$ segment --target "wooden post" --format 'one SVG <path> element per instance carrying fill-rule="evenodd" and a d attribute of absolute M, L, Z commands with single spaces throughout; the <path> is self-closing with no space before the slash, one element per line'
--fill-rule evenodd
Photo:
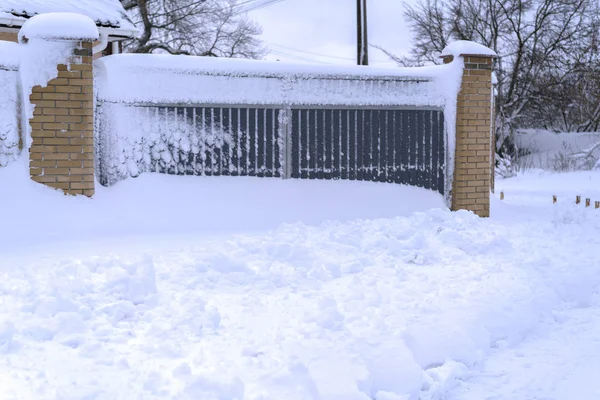
<path fill-rule="evenodd" d="M 595 209 L 600 209 L 600 201 L 595 201 Z"/>
<path fill-rule="evenodd" d="M 590 207 L 591 201 L 589 198 L 586 198 L 586 202 L 585 205 L 586 207 Z"/>
<path fill-rule="evenodd" d="M 504 200 L 504 193 L 502 190 L 500 193 L 500 200 Z"/>
<path fill-rule="evenodd" d="M 580 204 L 581 200 L 581 196 L 577 195 L 579 196 L 576 196 L 576 204 Z"/>
<path fill-rule="evenodd" d="M 555 195 L 553 195 L 553 203 L 556 204 L 557 202 L 557 196 Z"/>

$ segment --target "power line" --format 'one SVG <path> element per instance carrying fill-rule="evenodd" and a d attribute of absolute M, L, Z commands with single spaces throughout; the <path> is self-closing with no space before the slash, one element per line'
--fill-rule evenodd
<path fill-rule="evenodd" d="M 327 58 L 336 59 L 347 61 L 354 61 L 354 59 L 350 58 L 335 56 L 328 55 L 324 54 L 302 50 L 297 49 L 274 43 L 268 42 L 265 41 L 266 44 L 290 51 L 306 54 L 321 57 Z"/>
<path fill-rule="evenodd" d="M 306 61 L 314 63 L 318 63 L 331 65 L 332 63 L 326 61 L 311 59 L 313 58 L 308 58 L 300 56 L 295 54 L 287 53 L 282 51 L 276 50 L 272 50 L 271 52 L 275 55 L 276 55 L 296 60 L 302 61 Z"/>
<path fill-rule="evenodd" d="M 283 1 L 285 0 L 246 0 L 230 6 L 232 8 L 222 8 L 222 11 L 231 10 L 233 16 L 266 7 Z M 153 17 L 162 17 L 185 10 L 189 15 L 189 8 L 196 8 L 206 3 L 206 0 L 198 0 L 191 4 L 187 3 L 168 10 L 166 7 L 164 12 L 153 14 Z"/>
<path fill-rule="evenodd" d="M 240 10 L 235 11 L 235 15 L 239 14 L 253 11 L 273 5 L 281 2 L 285 0 L 257 0 L 251 4 L 247 5 Z M 244 2 L 248 4 L 249 1 Z"/>
<path fill-rule="evenodd" d="M 244 0 L 246 1 L 237 2 L 234 4 L 233 4 L 232 8 L 234 9 L 238 8 L 243 9 L 246 7 L 251 7 L 255 5 L 264 1 L 265 0 Z"/>

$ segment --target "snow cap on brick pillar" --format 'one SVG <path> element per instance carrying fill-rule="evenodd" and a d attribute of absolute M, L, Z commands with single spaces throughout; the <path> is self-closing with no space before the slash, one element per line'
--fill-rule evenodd
<path fill-rule="evenodd" d="M 29 79 L 30 87 L 24 97 L 29 97 L 29 104 L 32 110 L 27 117 L 31 135 L 28 137 L 30 174 L 32 180 L 63 191 L 65 194 L 93 196 L 94 192 L 94 143 L 93 120 L 93 85 L 92 54 L 93 42 L 99 39 L 98 27 L 89 17 L 72 13 L 48 13 L 38 15 L 28 20 L 19 33 L 19 41 L 23 44 L 28 44 L 28 49 L 34 60 L 36 51 L 46 52 L 57 61 L 50 65 L 39 76 Z"/>
<path fill-rule="evenodd" d="M 489 217 L 490 211 L 491 174 L 493 170 L 492 123 L 493 114 L 492 99 L 493 94 L 492 81 L 493 60 L 497 57 L 493 50 L 477 43 L 466 41 L 456 41 L 445 48 L 442 52 L 443 63 L 448 63 L 459 57 L 463 59 L 464 67 L 461 88 L 457 98 L 456 121 L 456 145 L 455 162 L 452 187 L 452 210 L 464 209 L 472 211 L 482 217 Z"/>

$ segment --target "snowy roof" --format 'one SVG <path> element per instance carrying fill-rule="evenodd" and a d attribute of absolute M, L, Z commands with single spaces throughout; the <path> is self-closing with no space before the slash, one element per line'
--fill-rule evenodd
<path fill-rule="evenodd" d="M 69 12 L 82 14 L 91 18 L 98 26 L 131 32 L 136 30 L 119 0 L 2 0 L 0 3 L 0 18 L 13 17 L 23 21 L 35 15 L 40 14 L 54 12 Z M 130 32 L 127 36 L 131 36 Z"/>

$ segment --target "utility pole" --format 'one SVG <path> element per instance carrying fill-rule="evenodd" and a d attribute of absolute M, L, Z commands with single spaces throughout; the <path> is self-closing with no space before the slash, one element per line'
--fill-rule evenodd
<path fill-rule="evenodd" d="M 367 26 L 367 5 L 366 0 L 357 0 L 357 65 L 368 65 L 368 49 Z"/>

